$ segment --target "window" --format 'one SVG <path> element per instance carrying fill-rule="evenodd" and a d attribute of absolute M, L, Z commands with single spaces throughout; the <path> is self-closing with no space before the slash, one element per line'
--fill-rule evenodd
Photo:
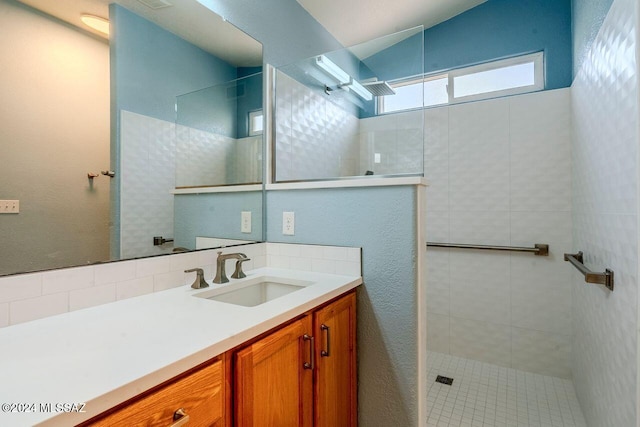
<path fill-rule="evenodd" d="M 259 135 L 263 133 L 263 110 L 257 110 L 249 112 L 249 136 L 254 136 Z"/>
<path fill-rule="evenodd" d="M 420 78 L 407 79 L 389 83 L 396 91 L 395 95 L 382 96 L 378 98 L 378 114 L 382 114 L 425 107 L 486 99 L 536 91 L 544 89 L 543 52 L 526 55 L 453 70 L 447 73 L 432 75 L 425 75 L 424 79 Z"/>

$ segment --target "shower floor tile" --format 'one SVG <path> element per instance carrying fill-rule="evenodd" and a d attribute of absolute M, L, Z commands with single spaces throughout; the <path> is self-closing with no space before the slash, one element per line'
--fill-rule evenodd
<path fill-rule="evenodd" d="M 427 409 L 427 427 L 587 427 L 576 397 L 572 381 L 560 378 L 535 374 L 444 354 L 432 352 L 428 352 L 427 359 L 428 378 Z M 452 385 L 443 384 L 435 381 L 438 375 L 454 379 Z"/>

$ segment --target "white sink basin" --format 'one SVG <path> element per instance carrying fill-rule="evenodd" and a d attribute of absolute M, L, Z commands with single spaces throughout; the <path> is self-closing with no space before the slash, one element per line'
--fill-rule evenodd
<path fill-rule="evenodd" d="M 252 307 L 268 302 L 301 289 L 314 283 L 313 282 L 286 278 L 262 276 L 240 282 L 227 285 L 222 288 L 214 289 L 193 295 L 197 297 L 230 304 Z"/>

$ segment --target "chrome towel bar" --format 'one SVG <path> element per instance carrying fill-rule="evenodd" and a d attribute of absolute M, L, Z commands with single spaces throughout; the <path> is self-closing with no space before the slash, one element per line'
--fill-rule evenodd
<path fill-rule="evenodd" d="M 584 265 L 583 252 L 581 251 L 575 254 L 564 254 L 564 260 L 569 262 L 583 274 L 585 278 L 585 282 L 589 283 L 602 284 L 612 291 L 614 290 L 614 272 L 609 269 L 605 269 L 605 272 L 601 273 L 593 272 Z"/>
<path fill-rule="evenodd" d="M 531 252 L 538 256 L 548 256 L 549 252 L 549 244 L 540 244 L 536 243 L 533 247 L 498 246 L 488 245 L 457 244 L 453 243 L 447 243 L 427 242 L 427 247 L 453 248 L 466 249 L 494 250 L 499 251 Z"/>

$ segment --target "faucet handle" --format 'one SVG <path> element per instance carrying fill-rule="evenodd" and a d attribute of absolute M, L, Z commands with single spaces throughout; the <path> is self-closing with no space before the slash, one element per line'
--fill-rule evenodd
<path fill-rule="evenodd" d="M 235 270 L 233 274 L 232 273 L 231 278 L 237 279 L 241 278 L 245 278 L 246 276 L 242 269 L 242 263 L 243 263 L 250 260 L 250 258 L 241 258 L 236 261 Z"/>
<path fill-rule="evenodd" d="M 192 272 L 196 272 L 196 278 L 194 282 L 191 286 L 192 288 L 197 289 L 204 288 L 209 286 L 205 279 L 204 278 L 204 273 L 203 269 L 199 268 L 195 268 L 193 269 L 189 269 L 184 271 L 185 273 Z"/>

